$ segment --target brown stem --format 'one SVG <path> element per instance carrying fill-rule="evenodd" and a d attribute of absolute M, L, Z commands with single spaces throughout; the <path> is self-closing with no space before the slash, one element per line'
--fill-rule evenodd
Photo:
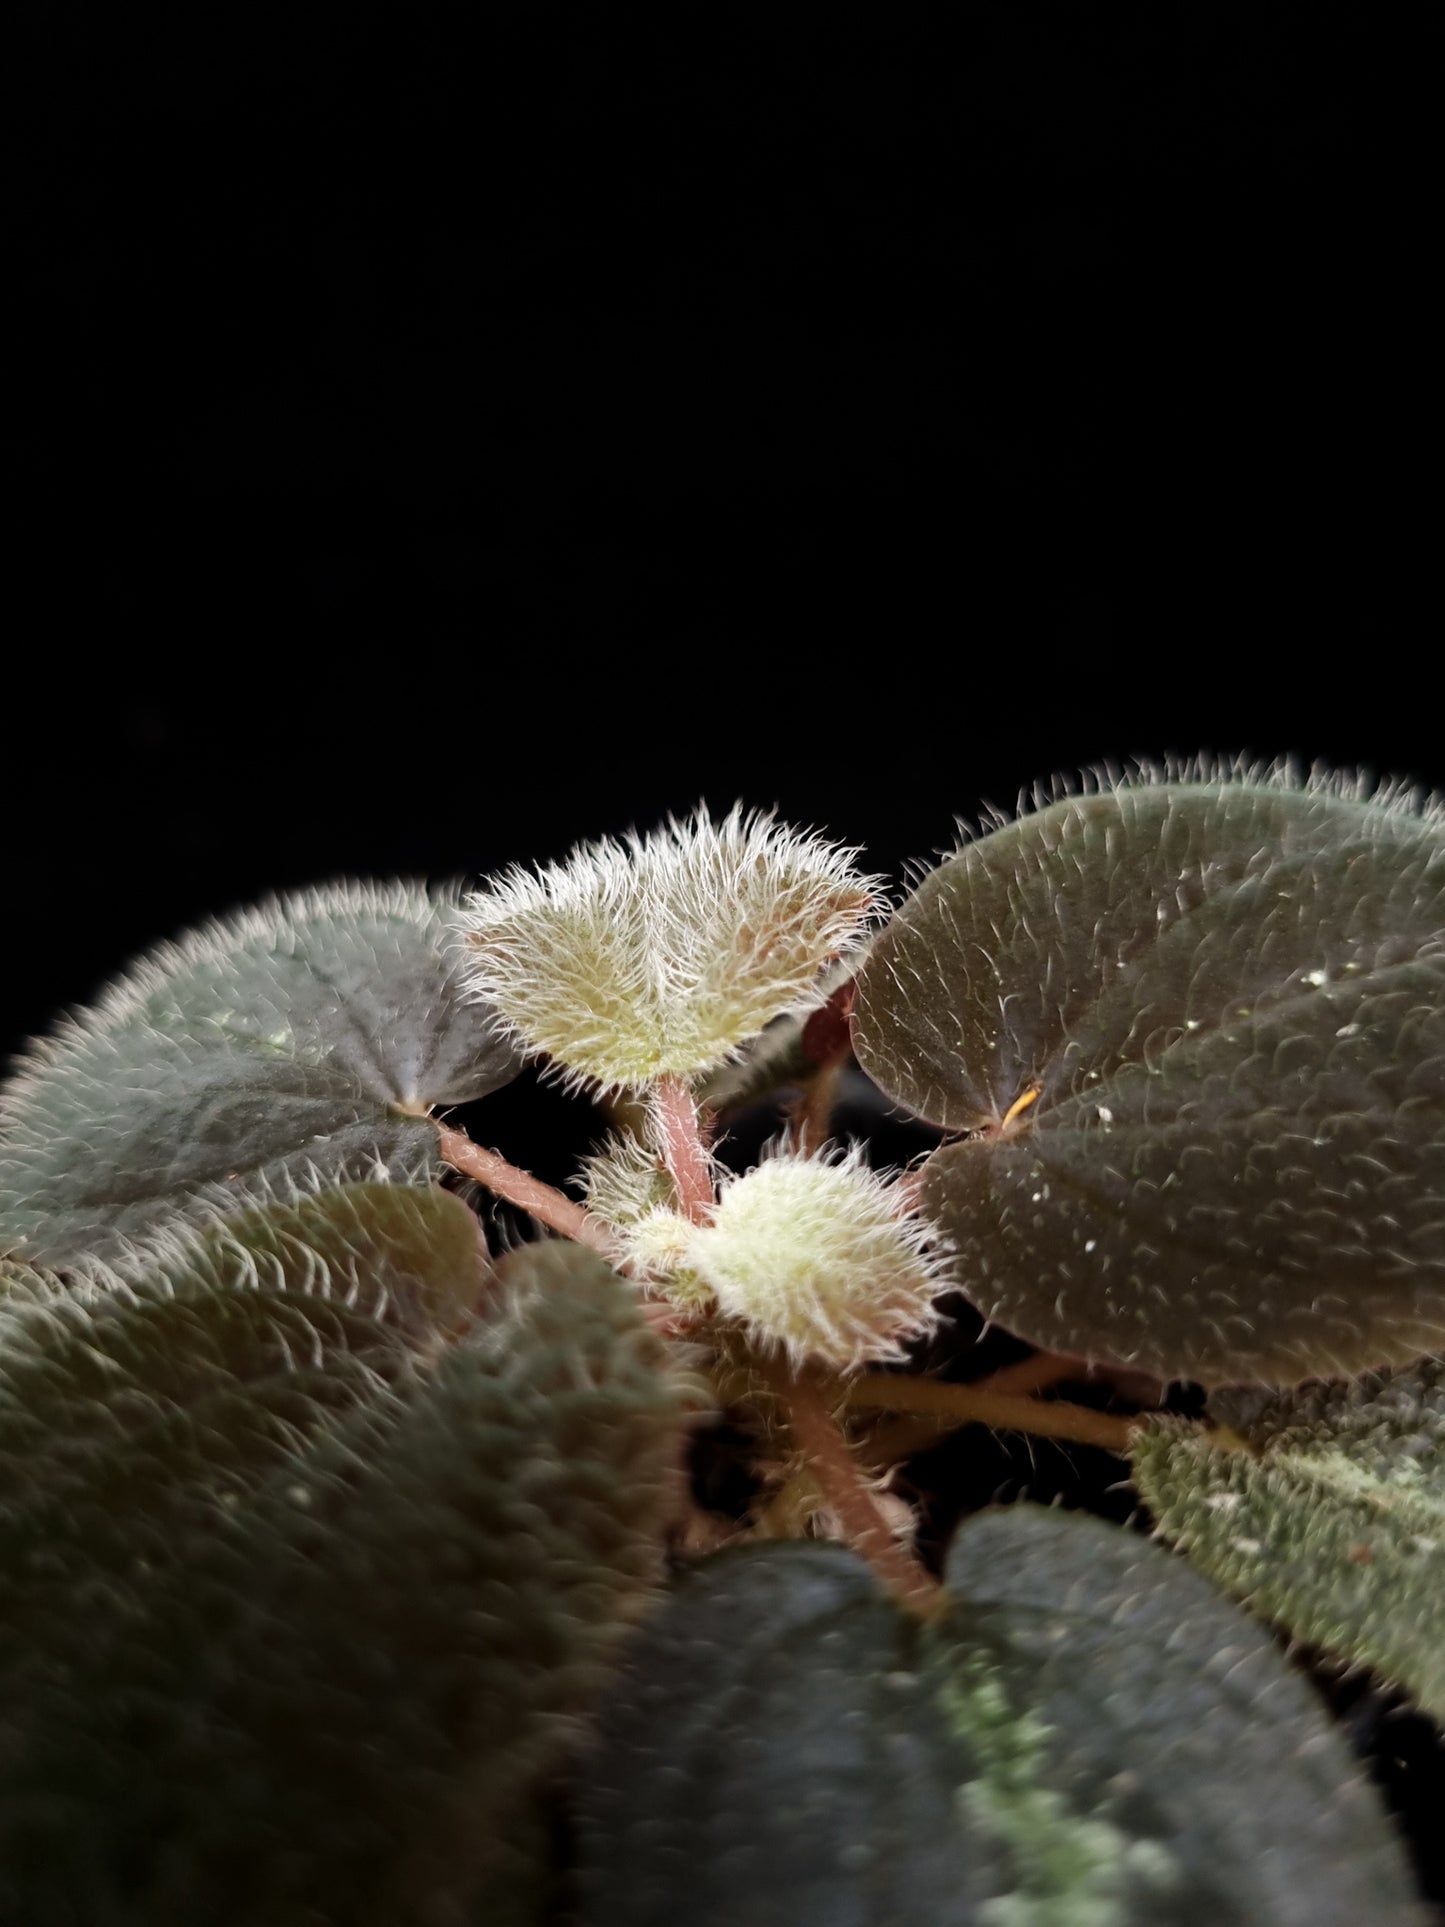
<path fill-rule="evenodd" d="M 811 1076 L 803 1087 L 792 1113 L 792 1125 L 798 1149 L 803 1156 L 817 1156 L 829 1139 L 831 1122 L 841 1075 L 841 1061 L 822 1066 Z"/>
<path fill-rule="evenodd" d="M 655 1115 L 664 1161 L 674 1183 L 682 1211 L 696 1222 L 711 1213 L 716 1197 L 712 1167 L 702 1140 L 697 1108 L 689 1082 L 678 1074 L 663 1074 L 652 1086 Z"/>
<path fill-rule="evenodd" d="M 888 1373 L 865 1373 L 838 1386 L 848 1405 L 861 1409 L 914 1413 L 948 1420 L 957 1426 L 974 1423 L 1099 1446 L 1124 1457 L 1128 1452 L 1133 1420 L 1058 1401 L 1040 1401 L 927 1378 Z"/>
<path fill-rule="evenodd" d="M 704 1321 L 695 1312 L 664 1299 L 655 1298 L 642 1301 L 640 1308 L 642 1317 L 660 1337 L 685 1341 L 695 1339 Z M 627 1266 L 621 1263 L 617 1268 L 629 1275 Z"/>
<path fill-rule="evenodd" d="M 945 1419 L 914 1414 L 885 1418 L 877 1425 L 869 1429 L 858 1446 L 861 1457 L 881 1472 L 897 1465 L 943 1441 L 957 1427 Z"/>
<path fill-rule="evenodd" d="M 891 1187 L 890 1194 L 893 1210 L 902 1218 L 918 1208 L 924 1179 L 924 1172 L 922 1166 L 903 1171 Z"/>
<path fill-rule="evenodd" d="M 1087 1368 L 1083 1360 L 1049 1352 L 1036 1352 L 973 1383 L 970 1388 L 975 1391 L 1030 1397 L 1069 1378 L 1084 1377 Z"/>
<path fill-rule="evenodd" d="M 960 1427 L 953 1415 L 909 1413 L 885 1420 L 871 1429 L 862 1448 L 866 1457 L 881 1468 L 891 1466 L 935 1445 Z M 1024 1397 L 1035 1395 L 1070 1377 L 1084 1376 L 1087 1368 L 1082 1360 L 1040 1351 L 969 1385 L 970 1391 Z"/>
<path fill-rule="evenodd" d="M 615 1264 L 622 1256 L 619 1244 L 605 1225 L 560 1191 L 504 1160 L 498 1152 L 480 1147 L 460 1132 L 444 1125 L 439 1127 L 442 1155 L 448 1164 L 528 1213 L 540 1223 L 600 1253 Z"/>
<path fill-rule="evenodd" d="M 838 1517 L 844 1539 L 872 1568 L 901 1603 L 923 1613 L 936 1607 L 942 1590 L 898 1540 L 866 1484 L 841 1431 L 811 1379 L 794 1377 L 784 1368 L 772 1364 L 763 1369 L 785 1410 L 788 1424 L 827 1505 Z"/>

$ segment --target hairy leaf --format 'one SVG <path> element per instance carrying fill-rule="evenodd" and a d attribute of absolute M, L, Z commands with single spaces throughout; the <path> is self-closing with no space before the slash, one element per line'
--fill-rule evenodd
<path fill-rule="evenodd" d="M 1236 1391 L 1211 1400 L 1211 1409 L 1247 1448 L 1222 1450 L 1196 1428 L 1163 1419 L 1134 1435 L 1135 1481 L 1160 1526 L 1202 1570 L 1297 1637 L 1378 1672 L 1411 1693 L 1433 1716 L 1445 1722 L 1445 1361 L 1436 1360 L 1349 1383 L 1321 1383 L 1273 1397 Z"/>
<path fill-rule="evenodd" d="M 58 1286 L 59 1280 L 46 1270 L 0 1256 L 0 1311 L 15 1302 L 28 1303 L 45 1294 L 52 1286 Z"/>
<path fill-rule="evenodd" d="M 376 1186 L 263 1210 L 174 1246 L 152 1278 L 87 1284 L 7 1323 L 0 1373 L 0 1916 L 40 1927 L 91 1920 L 112 1927 L 288 1927 L 327 1919 L 358 1927 L 426 1927 L 460 1918 L 484 1888 L 523 1896 L 531 1789 L 601 1680 L 617 1633 L 652 1585 L 678 1448 L 678 1399 L 629 1289 L 597 1259 L 569 1245 L 528 1246 L 497 1268 L 482 1319 L 441 1345 L 486 1282 L 473 1219 L 446 1194 Z"/>
<path fill-rule="evenodd" d="M 513 870 L 468 900 L 469 979 L 495 1004 L 522 1045 L 550 1057 L 574 1079 L 613 1089 L 640 1088 L 661 1074 L 691 1076 L 715 1066 L 782 1012 L 815 1009 L 828 995 L 821 973 L 831 957 L 856 950 L 875 906 L 874 881 L 852 868 L 852 852 L 737 807 L 716 823 L 704 809 L 649 834 L 580 845 L 565 864 Z"/>
<path fill-rule="evenodd" d="M 518 1059 L 496 1033 L 491 1012 L 462 988 L 456 969 L 455 906 L 414 886 L 342 884 L 286 899 L 207 926 L 140 959 L 91 1009 L 69 1019 L 32 1053 L 0 1095 L 0 1244 L 55 1264 L 88 1253 L 109 1259 L 187 1200 L 223 1187 L 315 1169 L 334 1177 L 368 1175 L 380 1164 L 394 1181 L 426 1181 L 438 1167 L 436 1130 L 420 1115 L 429 1106 L 481 1097 L 516 1075 Z"/>
<path fill-rule="evenodd" d="M 135 1260 L 130 1277 L 97 1273 L 16 1293 L 7 1304 L 0 1342 L 0 1513 L 9 1558 L 56 1577 L 62 1593 L 80 1577 L 88 1586 L 108 1558 L 123 1565 L 168 1544 L 290 1454 L 319 1423 L 413 1376 L 418 1359 L 474 1314 L 486 1281 L 476 1221 L 460 1201 L 440 1191 L 371 1183 L 248 1208 L 209 1226 L 174 1229 Z M 13 1611 L 47 1616 L 60 1605 L 46 1583 L 28 1583 L 12 1600 Z"/>
<path fill-rule="evenodd" d="M 861 1063 L 890 1095 L 966 1138 L 943 1145 L 927 1164 L 921 1202 L 951 1244 L 955 1281 L 992 1320 L 1046 1348 L 1211 1382 L 1286 1383 L 1405 1362 L 1445 1342 L 1445 836 L 1440 815 L 1321 787 L 1294 790 L 1251 780 L 1145 784 L 1066 798 L 973 843 L 928 876 L 879 941 L 860 975 L 854 1035 Z"/>
<path fill-rule="evenodd" d="M 951 1609 L 932 1626 L 899 1612 L 852 1554 L 813 1543 L 719 1553 L 696 1570 L 635 1643 L 630 1669 L 608 1702 L 581 1789 L 585 1927 L 865 1927 L 1321 1927 L 1398 1927 L 1418 1922 L 1407 1871 L 1382 1814 L 1310 1693 L 1262 1633 L 1162 1548 L 1097 1521 L 1027 1506 L 979 1516 L 962 1531 L 948 1564 Z"/>

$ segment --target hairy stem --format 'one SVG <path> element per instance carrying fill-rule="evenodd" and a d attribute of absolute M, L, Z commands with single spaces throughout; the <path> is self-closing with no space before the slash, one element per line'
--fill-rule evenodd
<path fill-rule="evenodd" d="M 867 1459 L 884 1469 L 938 1444 L 960 1425 L 954 1415 L 909 1413 L 886 1419 L 871 1428 L 861 1448 Z M 1043 1391 L 1064 1379 L 1084 1373 L 1082 1362 L 1059 1354 L 1037 1352 L 969 1385 L 969 1391 L 1025 1397 Z"/>
<path fill-rule="evenodd" d="M 903 1217 L 917 1209 L 920 1201 L 924 1176 L 922 1166 L 903 1171 L 891 1186 L 891 1199 L 894 1211 L 899 1217 Z"/>
<path fill-rule="evenodd" d="M 888 1373 L 866 1373 L 838 1384 L 838 1393 L 851 1408 L 909 1413 L 945 1420 L 957 1426 L 978 1422 L 1000 1430 L 1016 1430 L 1039 1436 L 1062 1438 L 1097 1446 L 1122 1456 L 1127 1455 L 1133 1420 L 1058 1401 L 1043 1401 L 927 1378 Z"/>
<path fill-rule="evenodd" d="M 862 1459 L 881 1473 L 940 1443 L 958 1427 L 948 1421 L 934 1417 L 905 1414 L 882 1418 L 880 1422 L 869 1427 L 856 1446 Z"/>
<path fill-rule="evenodd" d="M 805 1156 L 816 1156 L 828 1141 L 841 1073 L 841 1061 L 825 1065 L 816 1070 L 801 1090 L 796 1104 L 793 1108 L 791 1122 L 799 1150 Z"/>
<path fill-rule="evenodd" d="M 1032 1396 L 1068 1378 L 1084 1376 L 1087 1368 L 1081 1360 L 1041 1350 L 998 1370 L 970 1386 L 973 1391 L 1023 1396 Z"/>
<path fill-rule="evenodd" d="M 666 1074 L 658 1078 L 652 1088 L 654 1111 L 664 1162 L 673 1181 L 682 1211 L 695 1222 L 709 1215 L 716 1201 L 712 1167 L 702 1139 L 696 1102 L 689 1082 L 678 1074 Z"/>
<path fill-rule="evenodd" d="M 511 1164 L 496 1151 L 483 1148 L 455 1129 L 440 1125 L 441 1154 L 447 1163 L 554 1230 L 596 1251 L 615 1264 L 622 1255 L 616 1240 L 606 1225 L 560 1191 Z"/>
<path fill-rule="evenodd" d="M 771 1365 L 763 1368 L 785 1412 L 787 1423 L 827 1506 L 837 1515 L 845 1541 L 869 1564 L 900 1602 L 922 1613 L 934 1608 L 940 1596 L 940 1587 L 900 1543 L 869 1489 L 837 1424 L 811 1378 L 792 1376 L 783 1366 Z"/>

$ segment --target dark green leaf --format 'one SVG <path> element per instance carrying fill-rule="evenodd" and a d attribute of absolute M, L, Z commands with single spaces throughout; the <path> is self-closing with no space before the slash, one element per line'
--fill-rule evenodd
<path fill-rule="evenodd" d="M 0 1917 L 36 1927 L 303 1927 L 437 1927 L 500 1886 L 521 1901 L 531 1790 L 600 1682 L 618 1631 L 653 1581 L 679 1450 L 679 1399 L 629 1289 L 597 1259 L 569 1245 L 528 1246 L 498 1269 L 482 1320 L 444 1348 L 439 1338 L 485 1283 L 474 1220 L 444 1193 L 376 1188 L 267 1212 L 205 1235 L 189 1267 L 178 1244 L 151 1280 L 74 1290 L 6 1324 L 0 1403 Z"/>
<path fill-rule="evenodd" d="M 484 1095 L 514 1076 L 518 1060 L 493 1032 L 489 1011 L 462 991 L 456 971 L 451 905 L 414 886 L 342 884 L 273 903 L 206 927 L 141 959 L 103 997 L 39 1045 L 0 1096 L 0 1242 L 42 1262 L 63 1263 L 87 1253 L 107 1260 L 195 1195 L 316 1169 L 332 1177 L 366 1177 L 380 1164 L 394 1181 L 426 1181 L 438 1167 L 436 1132 L 418 1112 Z"/>
<path fill-rule="evenodd" d="M 48 1271 L 6 1258 L 0 1258 L 0 1310 L 13 1302 L 29 1302 L 59 1285 L 59 1279 Z"/>
<path fill-rule="evenodd" d="M 953 1606 L 933 1627 L 900 1613 L 851 1554 L 805 1543 L 723 1553 L 702 1565 L 636 1639 L 629 1669 L 609 1700 L 582 1786 L 584 1927 L 1070 1927 L 1395 1927 L 1418 1922 L 1408 1874 L 1382 1813 L 1311 1694 L 1263 1634 L 1163 1548 L 1097 1521 L 1026 1506 L 980 1516 L 962 1531 L 947 1567 Z"/>
<path fill-rule="evenodd" d="M 18 1632 L 21 1613 L 44 1619 L 64 1605 L 68 1587 L 96 1585 L 107 1566 L 160 1555 L 197 1520 L 203 1525 L 325 1420 L 413 1376 L 417 1357 L 474 1314 L 487 1280 L 476 1220 L 460 1201 L 436 1189 L 355 1185 L 246 1210 L 210 1225 L 178 1231 L 162 1240 L 131 1280 L 86 1278 L 13 1296 L 0 1329 L 0 1564 L 29 1569 L 33 1577 L 12 1600 L 8 1632 Z"/>
<path fill-rule="evenodd" d="M 951 1243 L 959 1286 L 992 1320 L 1046 1348 L 1211 1382 L 1285 1383 L 1407 1361 L 1445 1342 L 1445 841 L 1439 816 L 1331 792 L 1214 782 L 1151 785 L 1064 800 L 975 842 L 930 874 L 881 938 L 860 975 L 854 1034 L 861 1063 L 889 1094 L 942 1126 L 976 1134 L 942 1147 L 927 1164 L 922 1202 Z"/>
<path fill-rule="evenodd" d="M 1435 1717 L 1445 1722 L 1445 1362 L 1437 1360 L 1347 1383 L 1322 1383 L 1270 1398 L 1238 1391 L 1211 1400 L 1211 1409 L 1249 1449 L 1223 1450 L 1196 1427 L 1165 1419 L 1135 1434 L 1135 1481 L 1162 1530 L 1205 1572 L 1300 1639 L 1367 1666 L 1406 1689 Z"/>

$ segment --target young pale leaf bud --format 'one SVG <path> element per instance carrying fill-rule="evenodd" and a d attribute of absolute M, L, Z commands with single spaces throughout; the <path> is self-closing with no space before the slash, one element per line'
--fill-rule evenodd
<path fill-rule="evenodd" d="M 586 1208 L 614 1230 L 636 1280 L 662 1289 L 673 1302 L 699 1310 L 711 1304 L 712 1294 L 687 1267 L 686 1254 L 695 1226 L 679 1209 L 676 1188 L 651 1137 L 615 1132 L 584 1164 L 580 1177 Z"/>
<path fill-rule="evenodd" d="M 643 1214 L 626 1227 L 624 1235 L 628 1254 L 648 1277 L 668 1278 L 685 1265 L 695 1228 L 687 1217 L 671 1209 L 657 1208 Z"/>
<path fill-rule="evenodd" d="M 676 1305 L 695 1311 L 709 1310 L 715 1304 L 714 1292 L 691 1263 L 691 1248 L 698 1231 L 694 1221 L 669 1209 L 657 1209 L 643 1216 L 626 1229 L 623 1242 L 637 1276 Z"/>
<path fill-rule="evenodd" d="M 786 1149 L 725 1186 L 712 1223 L 694 1228 L 686 1261 L 716 1297 L 720 1309 L 742 1321 L 756 1337 L 785 1349 L 795 1359 L 817 1358 L 844 1369 L 901 1357 L 903 1343 L 937 1324 L 936 1297 L 948 1288 L 940 1276 L 942 1267 L 927 1247 L 930 1228 L 916 1218 L 899 1216 L 889 1185 L 863 1165 L 857 1149 L 837 1162 L 799 1156 Z"/>
<path fill-rule="evenodd" d="M 777 1015 L 814 1008 L 826 998 L 819 976 L 828 960 L 857 948 L 879 902 L 874 881 L 853 869 L 854 852 L 737 808 L 715 824 L 705 810 L 655 832 L 581 846 L 564 864 L 512 870 L 468 901 L 468 973 L 474 991 L 494 1005 L 515 1042 L 606 1088 L 638 1087 L 663 1074 L 690 1076 L 720 1063 Z"/>
<path fill-rule="evenodd" d="M 676 1205 L 675 1187 L 663 1165 L 660 1151 L 645 1139 L 629 1132 L 612 1133 L 595 1153 L 584 1160 L 580 1180 L 586 1209 L 620 1232 L 626 1232 L 654 1210 Z"/>

